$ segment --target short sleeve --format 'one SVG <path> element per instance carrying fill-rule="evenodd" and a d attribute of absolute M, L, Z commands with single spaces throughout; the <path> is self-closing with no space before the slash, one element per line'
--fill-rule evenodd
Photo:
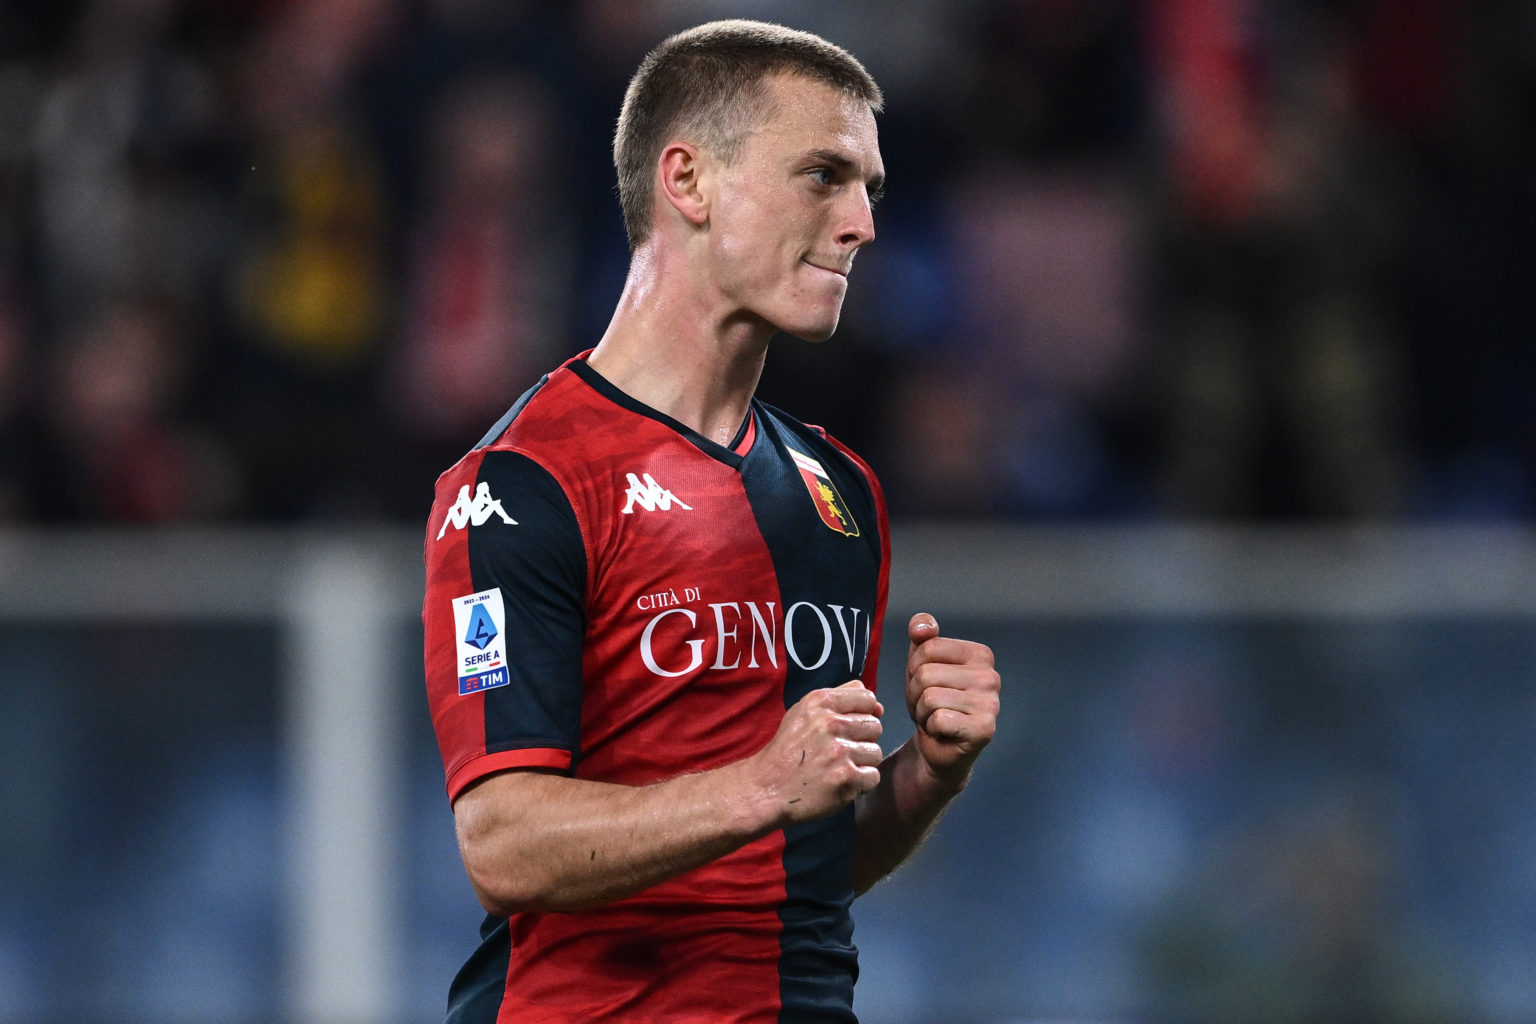
<path fill-rule="evenodd" d="M 585 622 L 586 557 L 581 532 L 569 500 L 555 478 L 534 459 L 516 450 L 484 450 L 473 453 L 440 478 L 426 542 L 427 586 L 423 612 L 426 680 L 434 727 L 443 757 L 449 800 L 482 776 L 510 768 L 537 767 L 571 770 L 579 756 L 583 641 Z"/>

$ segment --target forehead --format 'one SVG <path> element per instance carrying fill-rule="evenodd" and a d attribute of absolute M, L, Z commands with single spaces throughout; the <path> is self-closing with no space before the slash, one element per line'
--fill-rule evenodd
<path fill-rule="evenodd" d="M 873 112 L 864 100 L 816 80 L 793 74 L 779 74 L 764 80 L 770 101 L 767 116 L 748 136 L 747 148 L 762 155 L 785 159 L 813 151 L 831 151 L 844 156 L 866 176 L 884 175 L 878 144 L 878 135 Z"/>

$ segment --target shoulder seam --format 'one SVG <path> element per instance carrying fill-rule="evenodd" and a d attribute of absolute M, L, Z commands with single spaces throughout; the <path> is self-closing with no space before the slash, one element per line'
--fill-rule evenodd
<path fill-rule="evenodd" d="M 494 447 L 499 438 L 507 432 L 518 417 L 531 402 L 550 382 L 557 370 L 544 376 L 534 385 L 522 394 L 477 443 L 472 450 L 480 450 Z"/>

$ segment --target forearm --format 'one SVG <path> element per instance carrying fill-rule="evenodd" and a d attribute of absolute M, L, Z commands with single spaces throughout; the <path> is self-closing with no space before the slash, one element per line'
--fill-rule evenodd
<path fill-rule="evenodd" d="M 460 846 L 470 878 L 483 905 L 493 913 L 576 910 L 618 900 L 722 856 L 779 827 L 773 807 L 753 785 L 744 762 L 647 786 L 624 786 L 532 772 L 511 772 L 489 778 L 461 797 L 456 812 Z"/>
<path fill-rule="evenodd" d="M 855 801 L 856 831 L 852 870 L 854 892 L 862 894 L 906 860 L 921 844 L 950 802 L 964 787 L 964 781 L 957 784 L 942 780 L 935 775 L 910 740 L 880 763 L 880 785 Z"/>
<path fill-rule="evenodd" d="M 711 861 L 789 823 L 824 818 L 880 784 L 880 702 L 859 681 L 810 692 L 787 711 L 767 746 L 741 761 L 647 786 L 623 786 L 530 771 L 511 771 L 489 776 L 459 795 L 453 806 L 461 855 L 481 903 L 493 914 L 584 909 L 622 898 Z"/>

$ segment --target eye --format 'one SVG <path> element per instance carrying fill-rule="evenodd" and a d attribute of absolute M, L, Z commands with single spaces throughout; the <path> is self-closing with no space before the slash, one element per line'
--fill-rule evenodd
<path fill-rule="evenodd" d="M 829 186 L 833 184 L 834 173 L 832 169 L 827 167 L 816 167 L 808 171 L 809 176 L 819 185 L 825 187 Z"/>

